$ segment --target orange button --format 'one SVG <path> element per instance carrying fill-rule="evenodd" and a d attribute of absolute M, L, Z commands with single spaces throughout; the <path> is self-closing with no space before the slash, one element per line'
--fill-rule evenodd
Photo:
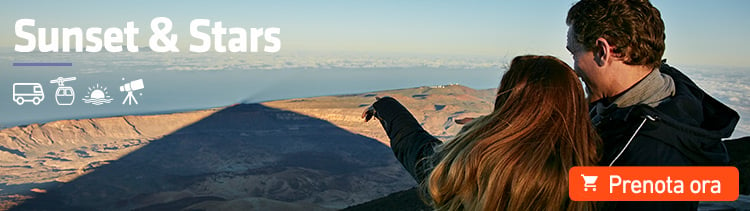
<path fill-rule="evenodd" d="M 569 197 L 575 201 L 733 201 L 737 199 L 739 194 L 739 174 L 736 167 L 673 167 L 659 166 L 657 167 L 572 167 L 569 173 Z"/>

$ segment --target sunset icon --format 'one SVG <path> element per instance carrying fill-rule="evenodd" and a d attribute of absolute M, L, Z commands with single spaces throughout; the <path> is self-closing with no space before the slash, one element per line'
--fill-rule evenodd
<path fill-rule="evenodd" d="M 88 88 L 88 96 L 84 97 L 83 101 L 90 104 L 97 105 L 101 105 L 105 103 L 109 103 L 113 100 L 108 94 L 107 87 L 103 87 L 98 84 L 95 84 L 97 85 Z"/>

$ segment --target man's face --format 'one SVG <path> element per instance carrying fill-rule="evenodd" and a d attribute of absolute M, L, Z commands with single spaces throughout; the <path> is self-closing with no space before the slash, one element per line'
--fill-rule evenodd
<path fill-rule="evenodd" d="M 583 44 L 579 43 L 575 40 L 575 36 L 571 25 L 568 30 L 567 41 L 567 45 L 566 47 L 573 57 L 574 63 L 574 69 L 576 73 L 586 84 L 589 95 L 593 94 L 597 94 L 598 89 L 597 82 L 600 82 L 601 77 L 598 73 L 602 71 L 597 71 L 599 67 L 596 62 L 592 51 L 586 50 Z"/>

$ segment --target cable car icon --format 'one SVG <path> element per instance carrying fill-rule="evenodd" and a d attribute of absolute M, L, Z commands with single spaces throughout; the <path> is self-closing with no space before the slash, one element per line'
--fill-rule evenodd
<path fill-rule="evenodd" d="M 74 103 L 75 97 L 75 92 L 73 88 L 68 86 L 64 86 L 64 82 L 66 82 L 76 80 L 76 77 L 62 78 L 64 77 L 59 77 L 56 79 L 54 79 L 49 82 L 52 83 L 57 83 L 59 87 L 57 89 L 55 94 L 55 98 L 58 105 L 71 105 Z"/>

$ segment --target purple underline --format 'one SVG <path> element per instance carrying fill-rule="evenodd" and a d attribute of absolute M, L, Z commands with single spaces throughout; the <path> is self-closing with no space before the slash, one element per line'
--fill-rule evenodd
<path fill-rule="evenodd" d="M 17 62 L 19 63 L 13 63 L 13 66 L 72 66 L 72 63 L 52 63 L 34 62 L 23 63 Z"/>

